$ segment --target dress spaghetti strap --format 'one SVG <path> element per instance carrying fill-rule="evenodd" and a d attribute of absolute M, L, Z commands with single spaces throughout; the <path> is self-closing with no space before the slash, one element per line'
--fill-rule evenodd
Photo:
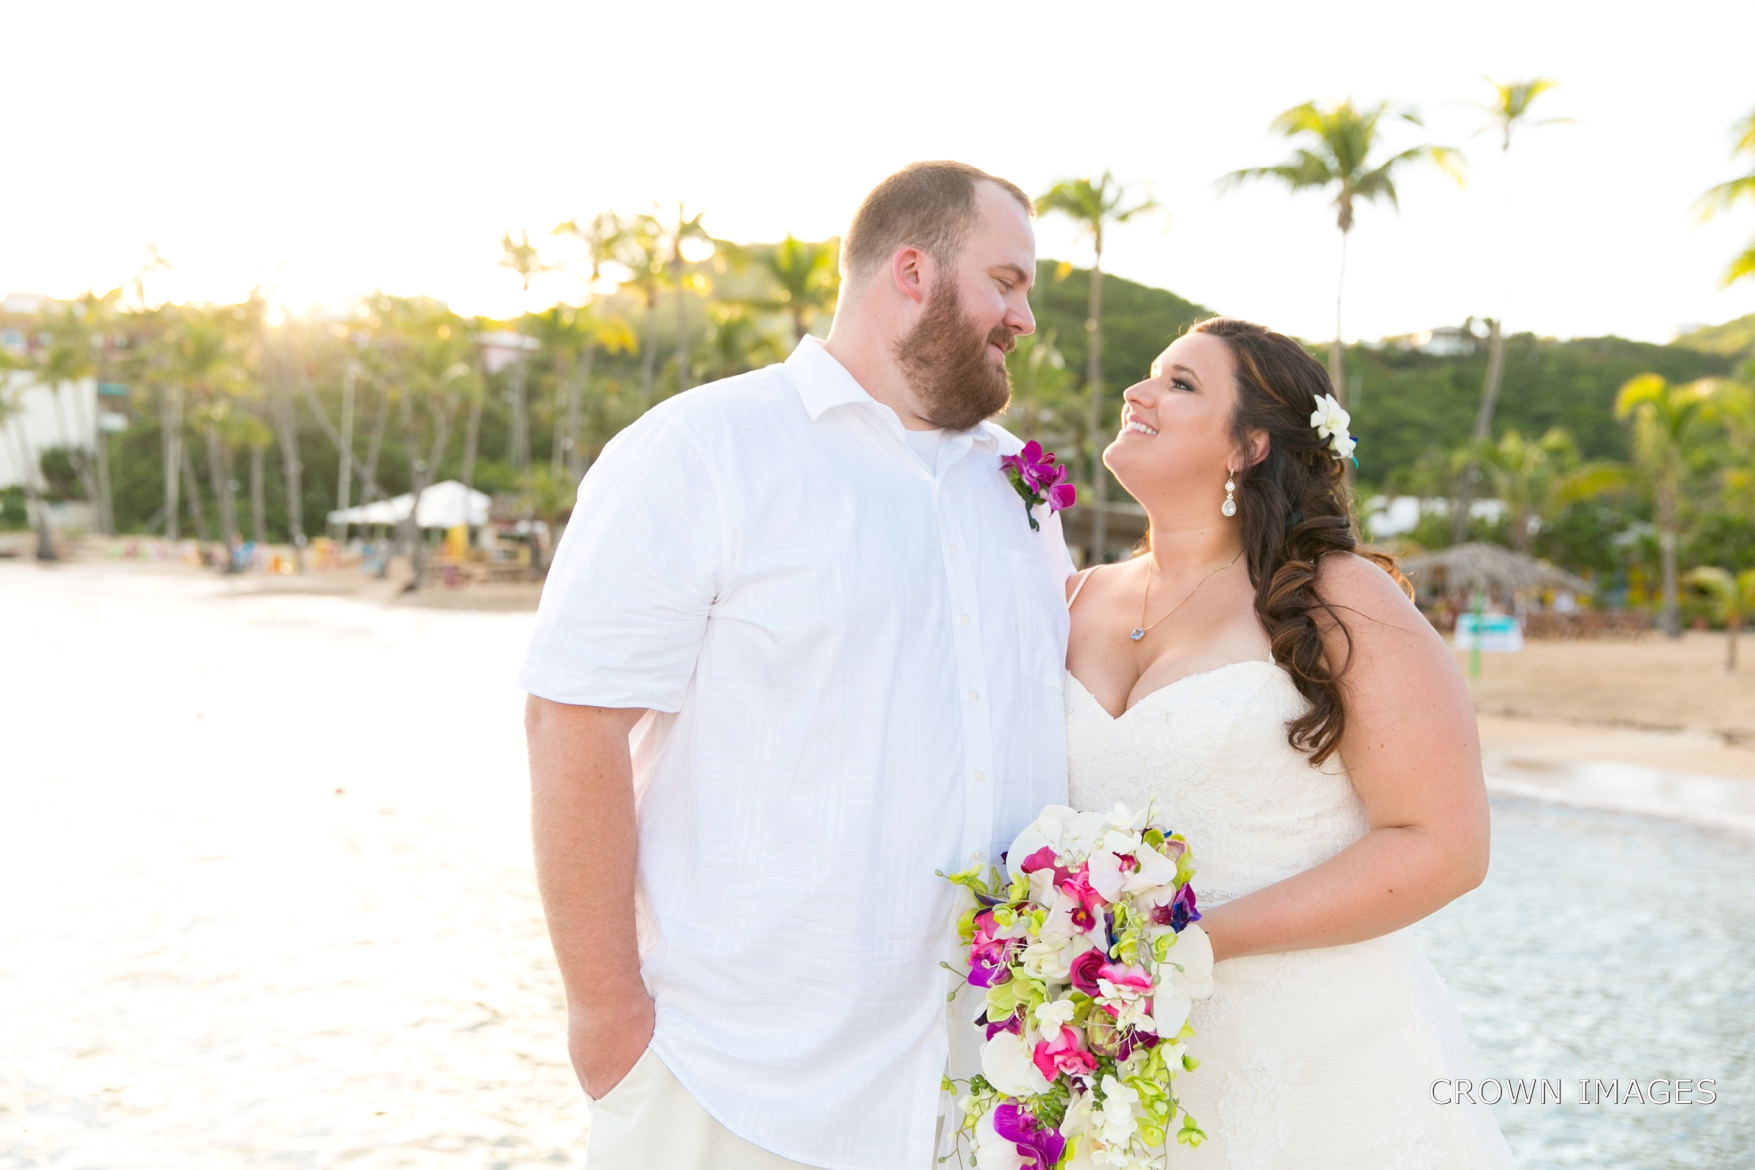
<path fill-rule="evenodd" d="M 1099 566 L 1091 566 L 1081 572 L 1071 594 L 1068 596 L 1066 604 L 1069 611 L 1088 580 Z"/>

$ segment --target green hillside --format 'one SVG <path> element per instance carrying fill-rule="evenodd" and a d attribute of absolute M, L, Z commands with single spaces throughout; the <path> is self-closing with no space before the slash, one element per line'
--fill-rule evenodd
<path fill-rule="evenodd" d="M 1693 334 L 1667 346 L 1609 337 L 1562 341 L 1522 333 L 1507 338 L 1504 379 L 1495 420 L 1495 434 L 1513 428 L 1534 435 L 1556 426 L 1570 430 L 1586 459 L 1625 459 L 1628 429 L 1613 417 L 1612 404 L 1621 385 L 1638 374 L 1652 371 L 1677 381 L 1732 373 L 1745 349 L 1737 337 L 1755 346 L 1755 317 Z M 1429 450 L 1450 450 L 1469 440 L 1485 376 L 1486 346 L 1483 339 L 1468 353 L 1445 357 L 1394 346 L 1349 346 L 1347 364 L 1361 481 L 1375 485 L 1395 470 L 1412 466 Z M 1105 275 L 1103 327 L 1108 427 L 1119 426 L 1120 390 L 1144 375 L 1150 361 L 1191 322 L 1215 312 L 1164 290 Z M 1041 335 L 1052 331 L 1068 372 L 1082 385 L 1087 336 L 1083 326 L 1090 273 L 1082 268 L 1057 281 L 1055 261 L 1042 261 L 1032 302 Z M 1326 360 L 1327 343 L 1305 341 L 1313 353 Z"/>

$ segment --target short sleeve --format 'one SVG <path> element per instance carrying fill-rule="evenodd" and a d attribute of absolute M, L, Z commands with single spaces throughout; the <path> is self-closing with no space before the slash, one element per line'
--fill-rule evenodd
<path fill-rule="evenodd" d="M 566 704 L 679 711 L 704 639 L 707 618 L 720 582 L 723 535 L 722 501 L 701 450 L 672 409 L 660 408 L 630 427 L 609 444 L 583 480 L 574 509 L 549 571 L 539 606 L 535 629 L 518 678 L 519 687 L 532 695 Z"/>

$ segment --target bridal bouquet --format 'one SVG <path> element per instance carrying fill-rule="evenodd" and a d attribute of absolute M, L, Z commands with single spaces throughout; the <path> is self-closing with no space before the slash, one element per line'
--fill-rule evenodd
<path fill-rule="evenodd" d="M 1006 880 L 996 866 L 983 881 L 979 867 L 946 877 L 975 896 L 957 926 L 969 984 L 985 994 L 975 1025 L 985 1029 L 981 1073 L 946 1087 L 962 1093 L 959 1139 L 973 1141 L 977 1170 L 1085 1170 L 1096 1167 L 1142 1168 L 1161 1155 L 1179 1111 L 1171 1079 L 1197 1063 L 1184 1050 L 1192 1001 L 1211 994 L 1212 949 L 1198 924 L 1188 843 L 1153 823 L 1153 808 L 1137 813 L 1118 803 L 1108 815 L 1049 805 L 1005 854 Z M 1174 1139 L 1195 1146 L 1205 1137 L 1184 1111 Z"/>

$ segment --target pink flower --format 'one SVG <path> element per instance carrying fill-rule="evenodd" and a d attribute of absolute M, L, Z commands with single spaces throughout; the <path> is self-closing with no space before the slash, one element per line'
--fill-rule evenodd
<path fill-rule="evenodd" d="M 1101 893 L 1091 886 L 1088 866 L 1082 864 L 1080 869 L 1069 878 L 1060 884 L 1060 891 L 1075 902 L 1071 917 L 1074 927 L 1081 931 L 1090 931 L 1101 921 L 1106 902 Z"/>
<path fill-rule="evenodd" d="M 1043 1039 L 1036 1044 L 1032 1058 L 1038 1070 L 1045 1078 L 1052 1080 L 1061 1073 L 1077 1075 L 1089 1073 L 1096 1068 L 1096 1059 L 1089 1051 L 1082 1034 L 1073 1028 L 1062 1026 L 1055 1037 Z"/>
<path fill-rule="evenodd" d="M 1070 966 L 1070 983 L 1077 990 L 1089 996 L 1095 997 L 1099 995 L 1101 990 L 1096 981 L 1102 969 L 1107 965 L 1105 957 L 1101 951 L 1092 949 L 1084 952 L 1076 958 Z"/>
<path fill-rule="evenodd" d="M 1150 975 L 1141 967 L 1115 963 L 1104 964 L 1098 973 L 1098 977 L 1106 980 L 1126 998 L 1133 998 L 1139 995 L 1149 995 L 1153 988 L 1153 982 Z"/>

